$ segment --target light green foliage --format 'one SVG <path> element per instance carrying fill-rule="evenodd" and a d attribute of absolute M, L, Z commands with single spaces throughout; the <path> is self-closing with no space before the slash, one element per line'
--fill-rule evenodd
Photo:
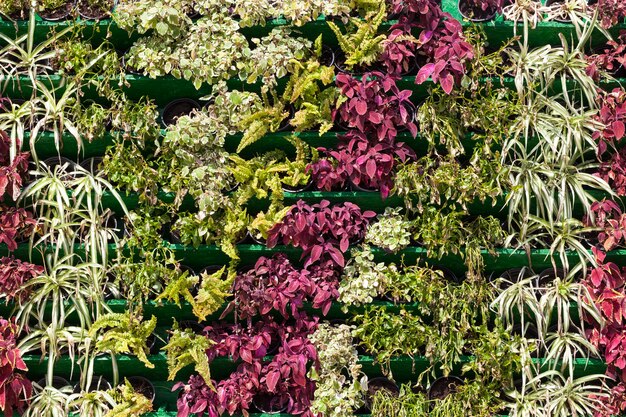
<path fill-rule="evenodd" d="M 154 78 L 160 77 L 170 73 L 177 63 L 174 55 L 174 47 L 171 43 L 157 37 L 141 37 L 134 43 L 125 56 L 127 66 L 137 71 L 141 71 L 145 75 Z"/>
<path fill-rule="evenodd" d="M 369 13 L 364 20 L 356 18 L 350 18 L 351 25 L 348 29 L 348 34 L 343 34 L 340 29 L 334 22 L 328 21 L 329 26 L 335 34 L 339 44 L 346 57 L 345 65 L 349 68 L 356 65 L 361 66 L 365 66 L 373 64 L 378 58 L 383 49 L 382 43 L 386 38 L 385 34 L 377 35 L 378 28 L 386 17 L 386 7 L 384 2 L 381 2 L 378 11 Z"/>
<path fill-rule="evenodd" d="M 315 51 L 316 57 L 306 61 L 294 62 L 294 67 L 282 98 L 295 106 L 296 112 L 289 123 L 298 131 L 310 130 L 319 125 L 319 135 L 324 134 L 333 127 L 332 111 L 335 107 L 339 93 L 338 89 L 333 85 L 334 79 L 334 68 L 321 65 L 318 60 L 322 52 L 322 40 L 321 35 L 315 40 Z"/>
<path fill-rule="evenodd" d="M 421 392 L 414 392 L 410 384 L 404 384 L 400 386 L 400 392 L 398 396 L 392 395 L 388 391 L 383 389 L 376 391 L 372 400 L 372 408 L 371 413 L 372 417 L 428 417 L 430 410 L 430 403 L 425 393 Z"/>
<path fill-rule="evenodd" d="M 188 192 L 194 198 L 201 213 L 212 214 L 225 204 L 226 197 L 222 194 L 222 190 L 228 187 L 231 179 L 228 169 L 228 154 L 223 148 L 224 141 L 223 137 L 213 135 L 215 120 L 206 113 L 202 112 L 197 112 L 190 116 L 183 116 L 178 119 L 176 124 L 169 127 L 161 143 L 161 148 L 156 152 L 162 154 L 159 166 L 164 168 L 161 174 L 166 183 L 165 190 L 176 193 L 175 205 L 180 205 L 184 197 Z"/>
<path fill-rule="evenodd" d="M 110 394 L 117 404 L 107 413 L 105 417 L 138 417 L 152 411 L 152 401 L 143 395 L 135 391 L 126 378 L 124 384 L 122 384 L 110 391 Z"/>
<path fill-rule="evenodd" d="M 15 13 L 21 12 L 22 16 L 24 16 L 26 11 L 30 8 L 30 0 L 4 0 L 0 5 L 0 14 L 7 15 L 5 16 L 11 15 Z"/>
<path fill-rule="evenodd" d="M 412 300 L 419 300 L 416 313 L 411 313 L 402 308 L 399 313 L 392 313 L 382 306 L 372 306 L 367 308 L 363 314 L 354 317 L 357 327 L 353 334 L 376 359 L 388 369 L 390 359 L 397 355 L 424 355 L 429 361 L 434 374 L 438 366 L 445 375 L 449 374 L 465 350 L 471 348 L 471 339 L 483 337 L 475 332 L 478 327 L 489 320 L 489 304 L 494 296 L 492 287 L 486 282 L 465 282 L 458 284 L 444 281 L 442 275 L 437 273 L 429 274 L 424 272 L 421 267 L 406 267 L 406 274 L 414 276 L 403 280 L 392 276 L 388 279 L 398 282 L 405 281 L 405 285 L 411 285 Z"/>
<path fill-rule="evenodd" d="M 409 245 L 412 233 L 411 231 L 413 223 L 405 219 L 400 213 L 402 209 L 387 207 L 384 213 L 377 216 L 377 221 L 369 226 L 366 233 L 365 242 L 377 246 L 391 252 L 396 252 L 403 249 Z"/>
<path fill-rule="evenodd" d="M 122 0 L 115 9 L 113 16 L 114 20 L 121 28 L 131 32 L 136 30 L 141 34 L 145 33 L 149 30 L 154 30 L 157 35 L 166 39 L 173 40 L 184 34 L 191 22 L 191 21 L 181 6 L 183 2 L 179 0 L 162 0 L 140 1 Z"/>
<path fill-rule="evenodd" d="M 309 338 L 318 351 L 319 369 L 312 367 L 309 372 L 309 377 L 316 382 L 315 397 L 311 406 L 311 411 L 315 414 L 321 413 L 324 417 L 345 417 L 352 416 L 355 410 L 362 406 L 364 402 L 364 393 L 367 388 L 367 377 L 362 371 L 361 366 L 358 362 L 358 354 L 353 345 L 353 339 L 351 333 L 353 327 L 344 324 L 334 327 L 329 324 L 324 323 L 319 325 L 317 329 Z"/>
<path fill-rule="evenodd" d="M 241 120 L 239 129 L 244 132 L 236 151 L 238 153 L 260 139 L 268 133 L 274 132 L 278 130 L 283 120 L 288 117 L 289 113 L 285 108 L 285 104 L 278 96 L 273 89 L 271 93 L 271 101 L 268 95 L 266 89 L 262 89 L 262 95 L 263 107 L 259 110 Z"/>
<path fill-rule="evenodd" d="M 146 344 L 146 340 L 153 332 L 156 326 L 157 320 L 155 315 L 150 320 L 143 323 L 141 317 L 134 316 L 130 311 L 124 314 L 111 313 L 100 316 L 89 330 L 90 337 L 96 340 L 95 348 L 99 352 L 107 352 L 113 354 L 134 354 L 148 368 L 154 368 L 154 364 L 149 361 L 147 357 L 149 350 Z"/>
<path fill-rule="evenodd" d="M 280 9 L 281 13 L 286 19 L 290 20 L 293 25 L 300 26 L 310 21 L 316 20 L 320 15 L 341 17 L 345 19 L 350 13 L 353 7 L 351 0 L 284 0 Z"/>
<path fill-rule="evenodd" d="M 198 90 L 203 82 L 212 84 L 221 80 L 226 80 L 237 74 L 237 67 L 238 63 L 244 62 L 248 59 L 250 52 L 247 40 L 242 34 L 238 32 L 239 24 L 224 12 L 214 15 L 209 18 L 201 18 L 191 28 L 186 38 L 182 41 L 178 41 L 178 46 L 173 53 L 173 59 L 179 64 L 170 71 L 175 77 L 190 80 Z"/>
<path fill-rule="evenodd" d="M 37 3 L 37 9 L 40 11 L 57 9 L 66 4 L 66 0 L 38 0 Z"/>
<path fill-rule="evenodd" d="M 193 364 L 196 372 L 203 378 L 209 387 L 213 387 L 211 379 L 208 358 L 206 351 L 212 343 L 208 338 L 202 335 L 194 334 L 191 329 L 179 330 L 178 323 L 174 320 L 173 331 L 168 343 L 163 349 L 167 352 L 167 358 L 169 373 L 168 380 L 173 380 L 178 372 L 186 366 Z"/>
<path fill-rule="evenodd" d="M 387 275 L 396 272 L 396 268 L 394 264 L 386 264 L 383 262 L 378 263 L 374 262 L 374 256 L 369 247 L 365 246 L 361 249 L 353 248 L 351 251 L 351 258 L 344 269 L 340 283 L 339 292 L 339 301 L 345 304 L 345 309 L 349 305 L 360 305 L 371 303 L 374 298 L 385 293 Z"/>
<path fill-rule="evenodd" d="M 486 157 L 473 164 L 463 167 L 457 159 L 426 156 L 415 162 L 402 165 L 397 172 L 395 183 L 395 192 L 404 197 L 408 207 L 416 206 L 417 210 L 422 210 L 424 205 L 431 204 L 439 205 L 444 201 L 454 201 L 464 207 L 477 200 L 484 202 L 487 198 L 491 198 L 493 206 L 497 203 L 497 197 L 502 194 L 503 190 L 500 178 L 506 170 L 499 161 Z"/>
<path fill-rule="evenodd" d="M 157 297 L 155 301 L 159 301 L 165 299 L 181 307 L 181 297 L 192 306 L 193 313 L 197 318 L 199 322 L 206 320 L 206 317 L 219 309 L 225 303 L 225 298 L 229 296 L 228 290 L 231 288 L 232 284 L 231 280 L 224 280 L 225 266 L 221 269 L 213 274 L 208 274 L 204 273 L 200 276 L 189 276 L 187 272 L 182 273 L 176 278 L 169 282 L 163 292 Z M 190 290 L 196 286 L 199 288 L 197 294 L 194 298 Z"/>
<path fill-rule="evenodd" d="M 249 54 L 246 61 L 242 64 L 238 64 L 239 68 L 239 77 L 247 82 L 251 84 L 255 82 L 260 78 L 265 86 L 271 87 L 276 85 L 278 79 L 284 77 L 293 71 L 298 62 L 304 60 L 310 53 L 312 42 L 304 38 L 300 38 L 292 37 L 292 30 L 288 27 L 282 26 L 274 29 L 266 36 L 262 38 L 253 38 L 252 41 L 256 46 Z"/>

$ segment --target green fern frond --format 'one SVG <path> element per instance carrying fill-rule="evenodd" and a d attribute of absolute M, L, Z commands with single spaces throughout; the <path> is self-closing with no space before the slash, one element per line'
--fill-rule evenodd
<path fill-rule="evenodd" d="M 186 271 L 179 275 L 176 279 L 171 280 L 163 291 L 154 301 L 158 302 L 165 299 L 176 304 L 179 307 L 181 307 L 181 297 L 186 301 L 193 304 L 193 296 L 190 291 L 194 286 L 198 284 L 199 278 L 196 276 L 190 276 L 188 272 Z"/>
<path fill-rule="evenodd" d="M 190 329 L 180 330 L 176 321 L 174 321 L 173 332 L 167 345 L 163 348 L 167 353 L 168 373 L 169 371 L 168 380 L 174 380 L 178 372 L 188 365 L 194 365 L 195 370 L 205 381 L 210 388 L 215 389 L 212 383 L 211 378 L 208 358 L 206 351 L 214 343 L 205 336 L 196 334 Z"/>
<path fill-rule="evenodd" d="M 205 273 L 201 275 L 202 280 L 196 297 L 192 302 L 192 310 L 194 314 L 200 322 L 205 321 L 207 316 L 218 310 L 224 303 L 226 298 L 230 295 L 229 290 L 232 285 L 232 281 L 222 279 L 225 272 L 225 266 L 218 271 L 210 275 Z"/>

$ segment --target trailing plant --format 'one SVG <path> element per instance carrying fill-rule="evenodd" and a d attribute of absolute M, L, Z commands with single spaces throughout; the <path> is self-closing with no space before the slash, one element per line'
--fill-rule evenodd
<path fill-rule="evenodd" d="M 405 248 L 411 243 L 411 231 L 413 224 L 402 215 L 400 213 L 403 209 L 386 207 L 384 213 L 377 215 L 377 221 L 371 224 L 368 228 L 365 238 L 365 242 L 382 248 L 389 252 L 396 252 Z"/>
<path fill-rule="evenodd" d="M 276 85 L 278 79 L 284 77 L 290 73 L 293 73 L 299 62 L 304 61 L 310 53 L 312 42 L 307 39 L 298 37 L 298 38 L 292 36 L 292 30 L 287 27 L 277 27 L 271 31 L 268 35 L 262 38 L 253 38 L 252 41 L 256 47 L 250 51 L 249 55 L 242 64 L 238 64 L 239 70 L 239 77 L 251 85 L 261 77 L 264 86 L 268 87 L 272 87 Z"/>
<path fill-rule="evenodd" d="M 134 355 L 148 368 L 154 368 L 154 364 L 150 362 L 147 356 L 149 350 L 146 344 L 147 337 L 151 336 L 156 326 L 157 320 L 155 315 L 149 321 L 143 322 L 141 317 L 136 317 L 129 312 L 124 314 L 114 313 L 105 314 L 99 317 L 93 324 L 89 330 L 90 337 L 95 341 L 95 348 L 97 352 L 106 352 L 112 354 L 130 354 Z"/>
<path fill-rule="evenodd" d="M 387 284 L 387 276 L 397 271 L 395 264 L 375 263 L 373 254 L 368 245 L 361 248 L 353 248 L 351 251 L 351 258 L 348 262 L 343 270 L 339 288 L 339 301 L 344 304 L 343 309 L 347 310 L 349 305 L 363 305 L 371 303 L 375 298 L 385 293 Z"/>
<path fill-rule="evenodd" d="M 309 336 L 309 340 L 313 343 L 318 353 L 318 357 L 316 365 L 310 368 L 308 376 L 316 383 L 315 394 L 311 407 L 311 412 L 315 415 L 320 414 L 327 417 L 342 417 L 351 415 L 364 404 L 364 392 L 367 387 L 367 376 L 363 373 L 362 368 L 358 361 L 358 354 L 353 345 L 352 331 L 354 327 L 343 324 L 335 327 L 328 324 L 320 324 L 315 332 Z"/>

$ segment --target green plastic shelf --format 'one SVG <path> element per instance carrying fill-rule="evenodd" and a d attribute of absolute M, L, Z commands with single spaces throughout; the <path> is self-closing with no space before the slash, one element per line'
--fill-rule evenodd
<path fill-rule="evenodd" d="M 486 251 L 482 251 L 486 267 L 486 273 L 501 273 L 508 269 L 530 266 L 537 272 L 553 267 L 548 249 L 534 249 L 527 253 L 523 250 L 507 249 L 497 249 L 495 256 Z M 372 248 L 376 260 L 399 263 L 403 260 L 408 265 L 425 262 L 432 266 L 444 265 L 458 275 L 462 275 L 466 270 L 461 255 L 450 254 L 439 259 L 428 257 L 426 249 L 413 246 L 392 255 L 379 248 Z M 203 245 L 196 247 L 191 247 L 178 244 L 167 245 L 174 251 L 176 257 L 180 262 L 197 270 L 210 265 L 225 265 L 229 263 L 229 258 L 215 245 Z M 282 252 L 290 259 L 297 262 L 300 258 L 302 253 L 300 249 L 289 246 L 279 246 L 272 248 L 257 244 L 238 244 L 240 259 L 239 265 L 243 267 L 255 264 L 261 256 L 269 257 Z M 40 251 L 34 251 L 31 259 L 29 252 L 28 244 L 23 243 L 12 254 L 17 258 L 40 264 L 42 259 Z M 607 252 L 606 262 L 613 262 L 620 266 L 626 266 L 626 250 L 622 249 Z M 576 264 L 579 256 L 574 252 L 567 252 L 566 256 L 571 266 Z M 0 245 L 0 256 L 6 256 L 11 255 L 5 245 Z M 557 254 L 553 259 L 556 265 L 561 266 Z M 81 247 L 76 247 L 76 253 L 81 254 Z M 114 250 L 114 246 L 110 244 L 110 250 Z M 349 251 L 345 254 L 349 257 Z"/>
<path fill-rule="evenodd" d="M 127 75 L 126 80 L 130 86 L 124 88 L 128 98 L 132 100 L 138 100 L 143 97 L 147 96 L 151 98 L 161 107 L 178 98 L 189 98 L 197 100 L 207 96 L 211 93 L 212 86 L 205 83 L 197 90 L 190 81 L 175 78 L 171 76 L 165 76 L 154 79 L 148 77 L 135 75 Z M 415 76 L 404 76 L 396 84 L 401 89 L 409 89 L 414 93 L 410 99 L 417 105 L 427 97 L 430 89 L 434 84 L 430 79 L 420 85 L 415 84 Z M 28 98 L 32 95 L 33 87 L 29 77 L 13 77 L 7 84 L 3 95 L 10 98 Z M 254 84 L 247 84 L 239 80 L 232 79 L 228 83 L 230 89 L 235 89 L 259 92 L 262 85 L 259 81 Z M 49 88 L 64 88 L 64 78 L 58 75 L 40 76 L 40 80 Z M 603 89 L 610 90 L 626 83 L 625 78 L 608 81 L 603 81 L 598 85 Z M 102 101 L 93 88 L 84 88 L 84 99 Z M 502 79 L 502 87 L 514 89 L 514 78 L 507 77 Z M 501 79 L 493 77 L 485 80 L 499 85 Z M 561 84 L 556 82 L 553 94 L 558 94 L 561 88 Z M 286 83 L 286 78 L 280 80 L 278 90 Z M 568 81 L 568 88 L 574 88 L 574 82 Z"/>

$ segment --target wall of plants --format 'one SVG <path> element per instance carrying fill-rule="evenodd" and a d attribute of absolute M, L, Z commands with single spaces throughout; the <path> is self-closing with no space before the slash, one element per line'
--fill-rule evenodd
<path fill-rule="evenodd" d="M 626 4 L 625 0 L 88 0 L 3 0 L 0 4 L 0 388 L 0 408 L 4 416 L 163 417 L 167 416 L 442 417 L 609 417 L 626 413 L 626 96 Z"/>

